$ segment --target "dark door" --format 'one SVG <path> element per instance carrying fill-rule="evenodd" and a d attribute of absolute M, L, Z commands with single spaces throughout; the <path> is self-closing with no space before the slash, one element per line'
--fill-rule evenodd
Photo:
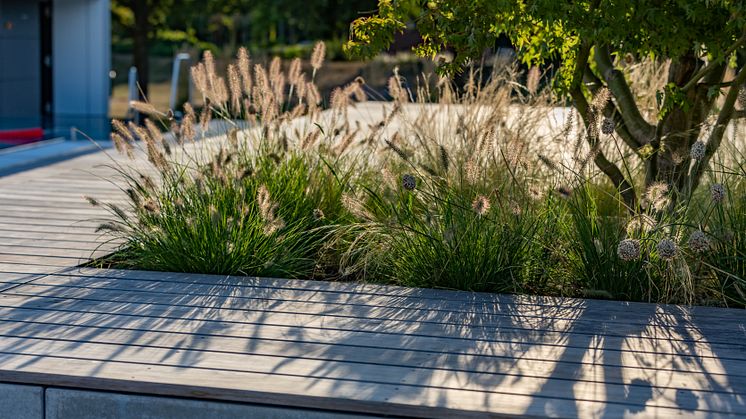
<path fill-rule="evenodd" d="M 47 0 L 42 0 L 39 5 L 40 9 L 40 37 L 41 45 L 40 49 L 41 67 L 41 107 L 42 123 L 44 128 L 52 128 L 54 123 L 52 115 L 53 90 L 52 53 L 52 8 L 51 1 Z"/>

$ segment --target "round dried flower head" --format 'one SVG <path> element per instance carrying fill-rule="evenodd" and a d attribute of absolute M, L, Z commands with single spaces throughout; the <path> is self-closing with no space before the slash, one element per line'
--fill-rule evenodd
<path fill-rule="evenodd" d="M 617 251 L 619 258 L 625 261 L 631 261 L 639 258 L 640 254 L 641 246 L 639 241 L 634 239 L 625 239 L 618 244 Z"/>
<path fill-rule="evenodd" d="M 480 216 L 484 215 L 489 211 L 491 204 L 488 198 L 483 195 L 479 195 L 473 202 L 472 207 L 476 214 Z"/>
<path fill-rule="evenodd" d="M 672 259 L 676 256 L 678 251 L 678 247 L 675 242 L 669 239 L 663 239 L 656 245 L 657 252 L 660 257 L 666 260 Z"/>
<path fill-rule="evenodd" d="M 712 184 L 710 189 L 712 201 L 716 203 L 720 203 L 724 201 L 726 196 L 726 192 L 723 185 L 719 183 Z"/>
<path fill-rule="evenodd" d="M 614 133 L 615 129 L 615 123 L 613 118 L 609 117 L 605 117 L 602 122 L 601 125 L 601 132 L 606 135 L 610 135 Z"/>
<path fill-rule="evenodd" d="M 693 251 L 697 253 L 704 253 L 710 249 L 710 241 L 706 234 L 702 230 L 697 230 L 692 233 L 689 239 L 688 244 L 689 248 Z"/>
<path fill-rule="evenodd" d="M 704 142 L 700 140 L 697 140 L 692 146 L 690 151 L 690 155 L 692 159 L 697 160 L 701 160 L 705 155 L 706 147 Z"/>
<path fill-rule="evenodd" d="M 405 190 L 409 190 L 410 191 L 415 189 L 416 187 L 416 179 L 413 175 L 409 174 L 404 174 L 402 177 L 402 186 Z"/>

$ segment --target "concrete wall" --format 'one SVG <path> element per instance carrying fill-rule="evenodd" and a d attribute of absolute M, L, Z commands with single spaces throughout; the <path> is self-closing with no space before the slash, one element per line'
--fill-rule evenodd
<path fill-rule="evenodd" d="M 0 384 L 0 417 L 10 419 L 201 419 L 228 419 L 251 418 L 274 419 L 353 419 L 370 418 L 370 416 L 247 404 L 230 403 L 174 398 L 76 390 L 9 384 Z"/>
<path fill-rule="evenodd" d="M 20 128 L 30 126 L 39 126 L 41 113 L 41 75 L 40 12 L 38 0 L 0 0 L 0 128 Z"/>
<path fill-rule="evenodd" d="M 99 137 L 108 130 L 108 104 L 110 89 L 109 73 L 111 36 L 110 31 L 110 0 L 53 0 L 53 7 L 53 112 L 55 116 L 55 124 L 64 130 L 74 126 L 95 137 Z"/>
<path fill-rule="evenodd" d="M 0 384 L 0 417 L 10 419 L 44 419 L 44 391 L 43 387 L 9 384 Z"/>

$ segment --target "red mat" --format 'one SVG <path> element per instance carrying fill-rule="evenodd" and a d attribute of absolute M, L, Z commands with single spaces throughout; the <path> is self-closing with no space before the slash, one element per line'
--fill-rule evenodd
<path fill-rule="evenodd" d="M 0 130 L 0 143 L 10 145 L 17 145 L 31 143 L 43 139 L 44 133 L 42 128 L 31 128 L 27 129 L 5 130 Z"/>

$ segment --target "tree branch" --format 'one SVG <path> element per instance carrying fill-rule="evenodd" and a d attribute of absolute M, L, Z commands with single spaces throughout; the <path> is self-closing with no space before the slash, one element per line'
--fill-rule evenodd
<path fill-rule="evenodd" d="M 625 177 L 619 168 L 605 157 L 603 153 L 598 147 L 598 138 L 591 135 L 591 121 L 589 115 L 589 104 L 583 93 L 581 82 L 587 66 L 591 48 L 590 44 L 585 43 L 581 43 L 577 56 L 570 93 L 575 103 L 576 109 L 583 119 L 586 126 L 586 139 L 592 150 L 596 150 L 594 158 L 594 162 L 599 169 L 613 182 L 618 189 L 625 203 L 630 211 L 634 211 L 636 207 L 636 194 L 633 186 Z"/>
<path fill-rule="evenodd" d="M 644 144 L 639 143 L 629 131 L 616 105 L 611 101 L 609 101 L 603 111 L 604 117 L 612 117 L 615 123 L 615 131 L 624 141 L 629 147 L 636 151 Z M 585 85 L 594 95 L 604 86 L 603 82 L 593 73 L 589 65 L 586 65 L 584 76 Z"/>
<path fill-rule="evenodd" d="M 607 85 L 617 101 L 620 113 L 630 134 L 634 137 L 637 143 L 646 144 L 654 139 L 656 131 L 655 127 L 647 122 L 641 115 L 634 98 L 627 83 L 626 82 L 622 73 L 614 68 L 611 58 L 605 47 L 601 46 L 596 46 L 594 55 L 596 63 Z"/>
<path fill-rule="evenodd" d="M 726 97 L 715 124 L 706 145 L 706 152 L 704 158 L 693 167 L 691 175 L 691 187 L 687 191 L 687 195 L 691 194 L 699 185 L 701 177 L 705 170 L 709 165 L 710 160 L 717 151 L 720 145 L 727 126 L 733 118 L 734 115 L 739 115 L 735 111 L 735 104 L 737 100 L 740 88 L 746 81 L 746 68 L 741 68 L 740 72 L 734 80 Z"/>
<path fill-rule="evenodd" d="M 722 54 L 723 59 L 713 61 L 709 63 L 698 71 L 682 88 L 682 91 L 685 92 L 693 88 L 698 82 L 701 79 L 707 74 L 717 68 L 722 62 L 726 58 L 746 43 L 746 29 L 743 35 L 727 50 Z"/>
<path fill-rule="evenodd" d="M 594 158 L 594 162 L 599 169 L 611 180 L 619 191 L 625 204 L 631 212 L 635 210 L 637 198 L 634 187 L 626 178 L 622 172 L 615 164 L 608 160 L 600 149 L 598 149 L 598 138 L 593 137 L 590 132 L 590 122 L 588 117 L 589 105 L 580 87 L 575 87 L 571 93 L 576 105 L 578 112 L 583 118 L 587 128 L 585 136 L 592 150 L 596 150 Z"/>

